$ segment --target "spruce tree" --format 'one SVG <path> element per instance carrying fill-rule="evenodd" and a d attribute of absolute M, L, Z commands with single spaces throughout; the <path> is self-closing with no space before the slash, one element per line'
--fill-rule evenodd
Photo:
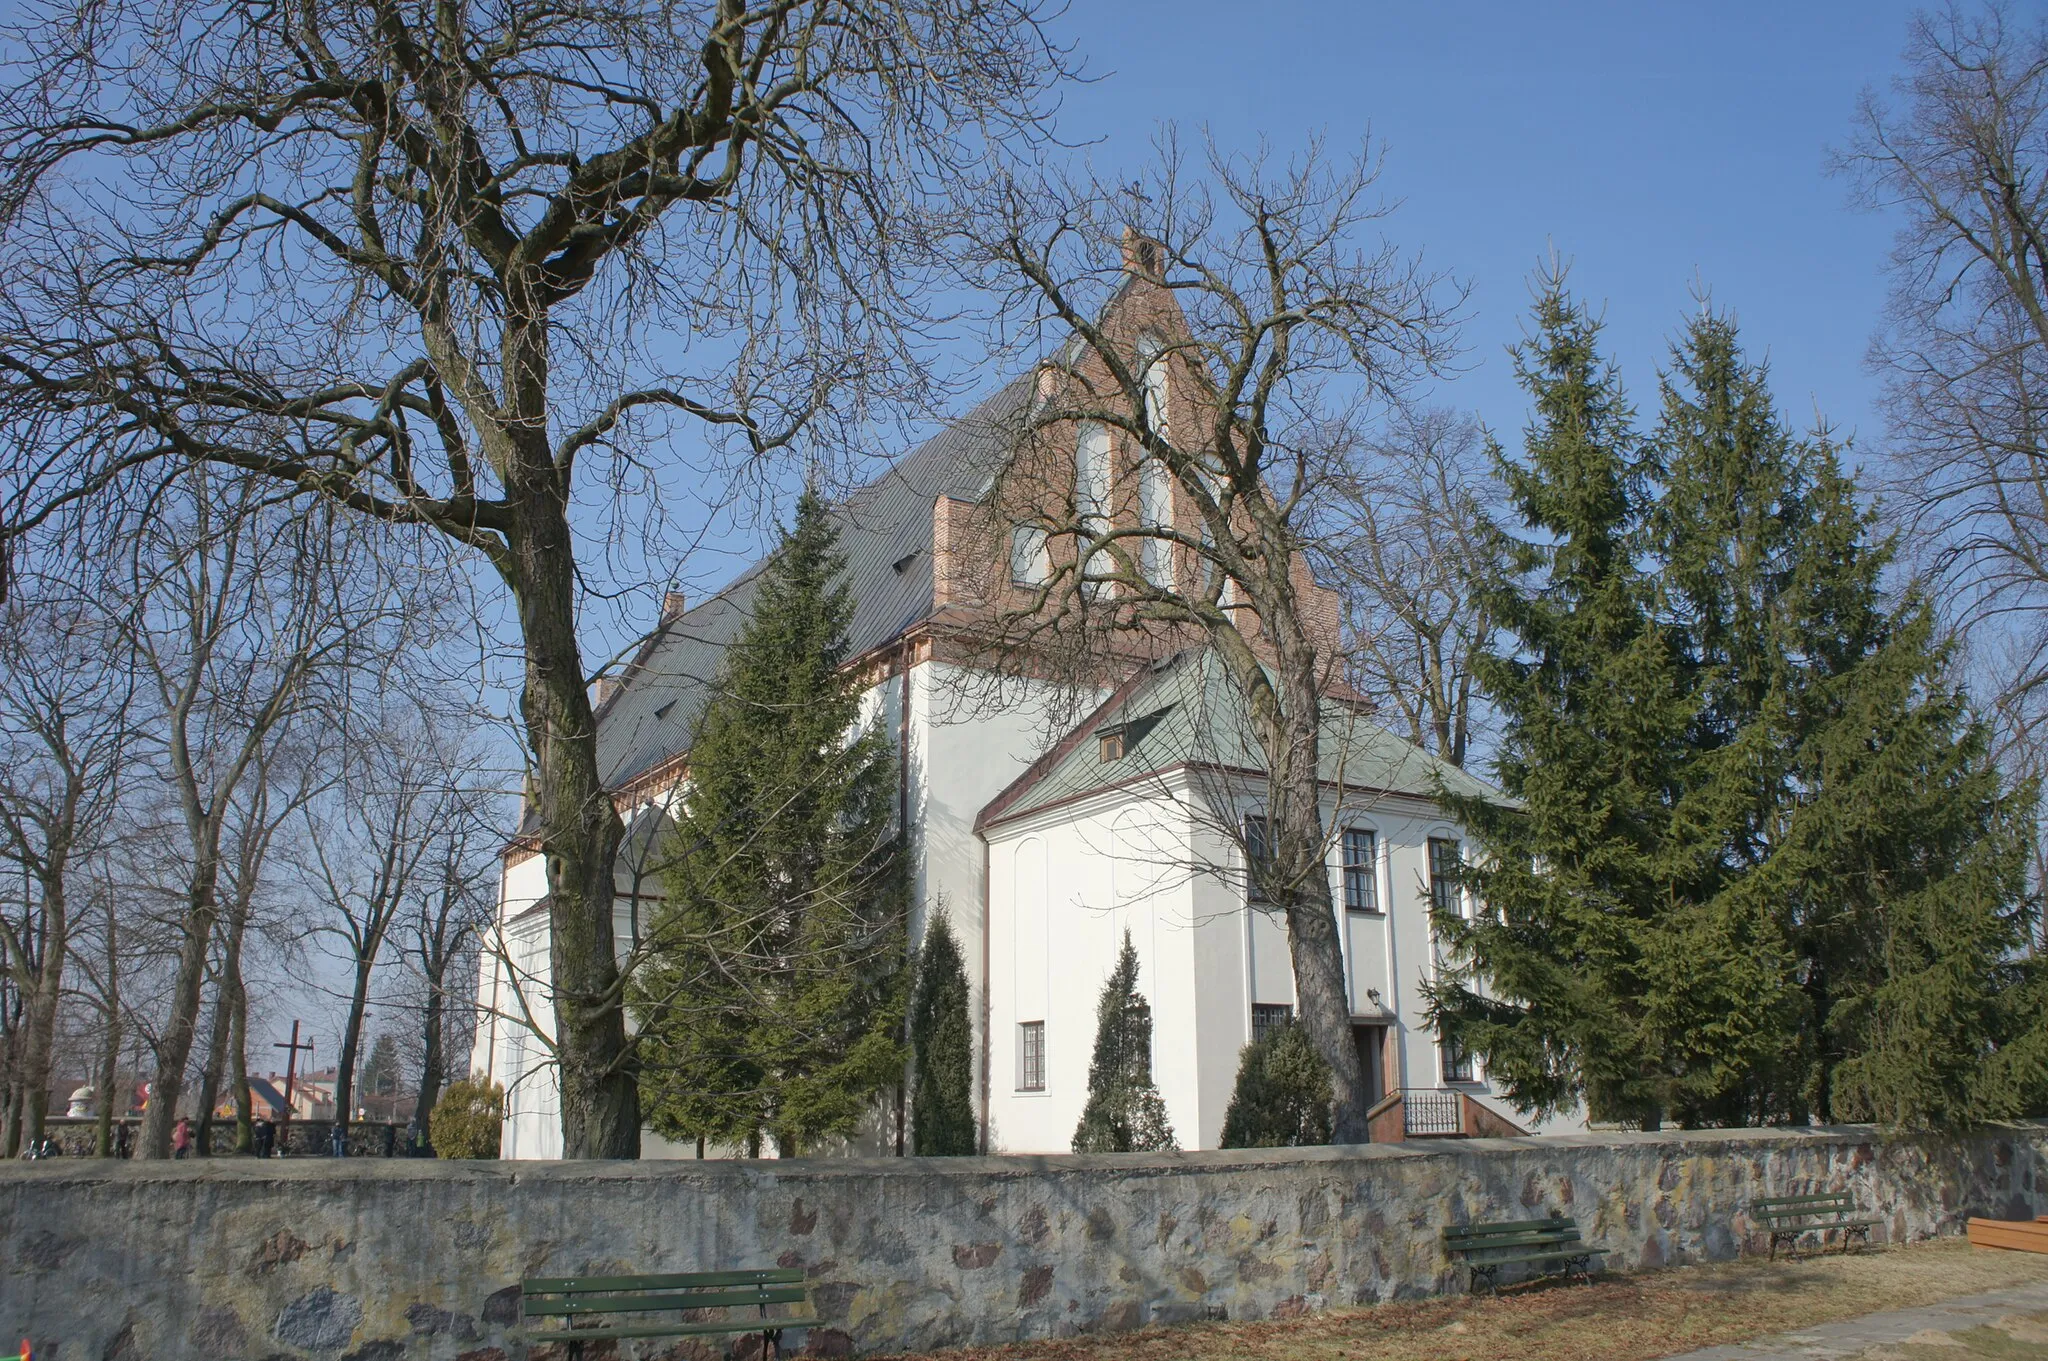
<path fill-rule="evenodd" d="M 1732 321 L 1703 311 L 1675 347 L 1656 433 L 1633 459 L 1620 433 L 1600 440 L 1587 324 L 1552 292 L 1539 307 L 1539 337 L 1522 371 L 1538 406 L 1527 458 L 1504 473 L 1532 537 L 1502 543 L 1506 567 L 1487 587 L 1511 641 L 1480 672 L 1507 723 L 1498 774 L 1519 807 L 1453 798 L 1482 852 L 1471 878 L 1491 910 L 1476 923 L 1442 922 L 1454 963 L 1432 993 L 1439 1024 L 1487 1059 L 1489 1072 L 1521 1105 L 1559 1111 L 1581 1094 L 1593 1118 L 1723 1124 L 1855 1117 L 1926 1127 L 2013 1113 L 2048 1095 L 2048 1021 L 2031 1001 L 2044 986 L 2015 955 L 2034 917 L 2024 866 L 2035 791 L 2008 787 L 1990 757 L 1986 733 L 1949 677 L 1950 655 L 1922 598 L 1888 596 L 1882 579 L 1892 559 L 1825 438 L 1798 439 L 1775 412 L 1764 368 L 1744 361 Z M 1634 475 L 1634 504 L 1586 494 Z M 1598 544 L 1626 545 L 1596 572 Z"/>
<path fill-rule="evenodd" d="M 1327 1144 L 1331 1136 L 1331 1086 L 1328 1069 L 1300 1027 L 1287 1023 L 1244 1047 L 1231 1100 L 1226 1110 L 1221 1142 L 1223 1148 L 1285 1147 Z"/>
<path fill-rule="evenodd" d="M 725 654 L 690 751 L 686 800 L 666 845 L 665 898 L 648 931 L 649 962 L 635 976 L 631 998 L 640 1029 L 642 1102 L 655 1129 L 665 1136 L 757 1147 L 765 1132 L 787 1156 L 827 1137 L 850 1135 L 903 1074 L 907 992 L 907 896 L 894 805 L 895 773 L 891 741 L 875 728 L 860 734 L 861 683 L 842 670 L 853 603 L 825 506 L 808 490 L 754 592 L 752 618 Z"/>
<path fill-rule="evenodd" d="M 1090 1064 L 1088 1099 L 1071 1145 L 1076 1153 L 1103 1152 L 1170 1151 L 1178 1146 L 1151 1072 L 1152 1019 L 1148 1003 L 1137 990 L 1139 963 L 1130 935 L 1126 930 L 1118 960 L 1103 989 L 1098 1006 L 1098 1028 Z"/>
<path fill-rule="evenodd" d="M 1668 858 L 1672 798 L 1686 736 L 1685 685 L 1670 638 L 1655 616 L 1656 586 L 1640 565 L 1648 470 L 1617 375 L 1598 353 L 1599 326 L 1553 277 L 1538 298 L 1533 335 L 1515 351 L 1516 371 L 1535 408 L 1520 461 L 1496 452 L 1496 466 L 1525 534 L 1493 529 L 1498 565 L 1477 587 L 1506 644 L 1475 659 L 1475 673 L 1505 729 L 1494 774 L 1514 804 L 1443 794 L 1443 803 L 1466 827 L 1481 851 L 1466 877 L 1490 910 L 1469 921 L 1453 917 L 1436 923 L 1447 961 L 1431 991 L 1431 1018 L 1443 1034 L 1485 1058 L 1488 1074 L 1521 1108 L 1554 1113 L 1584 1102 L 1594 1118 L 1657 1126 L 1670 1104 L 1670 1086 L 1656 1006 L 1662 929 L 1679 867 Z"/>
<path fill-rule="evenodd" d="M 1985 1060 L 2024 1038 L 2004 1005 L 2016 979 L 2011 959 L 2032 914 L 2023 869 L 2033 790 L 2008 787 L 1989 756 L 1987 735 L 1950 679 L 1950 650 L 1916 590 L 1894 600 L 1882 580 L 1893 561 L 1826 438 L 1797 439 L 1772 404 L 1765 367 L 1744 360 L 1733 320 L 1703 309 L 1675 347 L 1658 439 L 1662 489 L 1653 544 L 1696 693 L 1697 713 L 1679 817 L 1716 869 L 1707 897 L 1679 909 L 1746 943 L 1738 985 L 1692 1009 L 1718 1059 L 1715 1080 L 1691 1085 L 1688 1124 L 1868 1117 L 1899 1125 L 1949 1125 L 2009 1112 Z"/>
<path fill-rule="evenodd" d="M 967 1156 L 978 1151 L 972 1087 L 972 1032 L 969 1014 L 969 985 L 961 954 L 942 905 L 932 916 L 920 955 L 910 1014 L 910 1040 L 912 1051 L 912 1124 L 915 1152 L 922 1156 Z"/>

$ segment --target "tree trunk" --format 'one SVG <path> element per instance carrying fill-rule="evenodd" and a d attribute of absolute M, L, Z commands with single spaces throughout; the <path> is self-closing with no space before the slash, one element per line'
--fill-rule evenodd
<path fill-rule="evenodd" d="M 198 1156 L 210 1156 L 214 1118 L 223 1072 L 231 1067 L 236 1075 L 229 1080 L 237 1095 L 237 1148 L 242 1147 L 248 1126 L 245 1115 L 248 1102 L 245 1075 L 241 1074 L 246 1058 L 236 1032 L 238 1005 L 241 1000 L 240 956 L 250 907 L 238 887 L 229 916 L 227 934 L 216 992 L 215 1009 L 207 1062 L 202 1075 L 199 1125 L 195 1151 Z"/>
<path fill-rule="evenodd" d="M 537 771 L 535 795 L 551 905 L 551 958 L 565 1158 L 637 1158 L 639 1153 L 640 1121 L 636 1076 L 625 1034 L 623 996 L 614 942 L 614 864 L 623 828 L 597 770 L 595 722 L 585 683 L 576 631 L 574 560 L 565 504 L 542 438 L 522 462 L 528 478 L 510 488 L 515 504 L 516 596 L 525 644 L 526 669 L 521 708 Z"/>
<path fill-rule="evenodd" d="M 344 1150 L 354 1097 L 354 1081 L 374 957 L 374 946 L 364 957 L 359 958 L 345 1026 L 335 1089 L 334 1130 L 339 1132 Z"/>
<path fill-rule="evenodd" d="M 254 1152 L 252 1103 L 247 1070 L 247 992 L 239 973 L 239 955 L 237 950 L 234 966 L 229 975 L 232 987 L 231 1010 L 230 1067 L 231 1094 L 235 1104 L 236 1132 L 234 1150 L 237 1154 L 248 1155 Z"/>
<path fill-rule="evenodd" d="M 1368 1143 L 1366 1111 L 1367 1086 L 1354 1040 L 1339 927 L 1326 864 L 1321 808 L 1320 747 L 1321 697 L 1314 650 L 1283 601 L 1260 600 L 1262 624 L 1269 638 L 1278 637 L 1278 663 L 1271 676 L 1241 639 L 1227 638 L 1217 651 L 1244 695 L 1267 763 L 1267 812 L 1271 855 L 1286 921 L 1300 1024 L 1330 1071 L 1332 1086 L 1332 1144 Z"/>
<path fill-rule="evenodd" d="M 444 1017 L 443 981 L 448 965 L 445 951 L 437 951 L 427 962 L 425 970 L 427 990 L 424 1023 L 424 1037 L 422 1065 L 416 1097 L 414 1120 L 419 1136 L 426 1137 L 429 1126 L 429 1116 L 438 1098 L 445 1062 L 441 1054 Z"/>
<path fill-rule="evenodd" d="M 142 1159 L 168 1159 L 172 1132 L 197 1031 L 207 953 L 218 914 L 215 862 L 209 857 L 197 869 L 189 893 L 169 1021 L 157 1046 L 158 1063 L 135 1156 Z"/>
<path fill-rule="evenodd" d="M 61 888 L 43 884 L 42 955 L 34 975 L 34 989 L 26 997 L 21 1071 L 24 1135 L 34 1142 L 43 1138 L 47 1116 L 55 1026 L 68 945 L 67 905 Z"/>
<path fill-rule="evenodd" d="M 211 1137 L 222 1072 L 226 1065 L 231 1016 L 229 977 L 224 964 L 218 977 L 206 1060 L 202 1070 L 198 1106 L 199 1110 L 193 1152 L 196 1157 L 211 1157 Z"/>
<path fill-rule="evenodd" d="M 119 957 L 118 940 L 118 913 L 110 895 L 106 904 L 105 963 L 106 971 L 106 1038 L 100 1057 L 96 1094 L 99 1105 L 94 1155 L 103 1158 L 115 1156 L 114 1134 L 115 1104 L 114 1090 L 119 1080 L 119 1062 L 122 1031 L 118 976 Z M 119 1114 L 125 1116 L 127 1102 L 123 1101 Z"/>

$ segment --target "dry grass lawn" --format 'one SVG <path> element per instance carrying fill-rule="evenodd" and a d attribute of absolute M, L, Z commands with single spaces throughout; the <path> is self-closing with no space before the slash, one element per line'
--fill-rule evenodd
<path fill-rule="evenodd" d="M 948 1361 L 1517 1361 L 1642 1361 L 1884 1310 L 1907 1308 L 2048 1279 L 2048 1255 L 1971 1248 L 1959 1238 L 1929 1244 L 1771 1263 L 1759 1258 L 1597 1279 L 1591 1286 L 1555 1284 L 1506 1290 L 1499 1298 L 1456 1297 L 1337 1311 L 1286 1321 L 1204 1324 L 940 1353 Z M 2004 1361 L 2006 1344 L 2039 1345 L 2001 1333 L 1983 1354 Z M 1939 1347 L 1947 1361 L 1962 1361 L 1970 1353 Z"/>

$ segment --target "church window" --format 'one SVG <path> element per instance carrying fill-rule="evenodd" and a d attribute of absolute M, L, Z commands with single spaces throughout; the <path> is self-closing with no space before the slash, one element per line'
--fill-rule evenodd
<path fill-rule="evenodd" d="M 1279 1029 L 1292 1023 L 1294 1018 L 1294 1007 L 1287 1004 L 1253 1004 L 1252 1009 L 1252 1038 L 1254 1043 L 1263 1042 Z"/>
<path fill-rule="evenodd" d="M 1044 1091 L 1045 1085 L 1044 1021 L 1032 1021 L 1019 1024 L 1018 1090 L 1030 1092 Z"/>
<path fill-rule="evenodd" d="M 1147 336 L 1139 344 L 1138 357 L 1142 375 L 1146 423 L 1160 439 L 1170 439 L 1168 420 L 1169 369 L 1158 342 Z"/>
<path fill-rule="evenodd" d="M 1092 535 L 1105 526 L 1109 512 L 1112 477 L 1111 441 L 1108 429 L 1096 423 L 1083 423 L 1078 432 L 1075 498 L 1084 533 Z"/>
<path fill-rule="evenodd" d="M 1050 577 L 1050 561 L 1047 544 L 1048 538 L 1046 531 L 1032 526 L 1020 525 L 1013 529 L 1010 550 L 1010 566 L 1011 580 L 1016 585 L 1034 587 L 1043 585 Z"/>
<path fill-rule="evenodd" d="M 1172 523 L 1170 482 L 1167 468 L 1157 458 L 1146 458 L 1139 468 L 1139 511 L 1142 525 L 1148 529 L 1167 530 Z M 1162 588 L 1171 586 L 1171 544 L 1166 538 L 1147 538 L 1142 541 L 1141 564 L 1145 580 Z"/>
<path fill-rule="evenodd" d="M 1264 882 L 1271 870 L 1272 856 L 1269 821 L 1262 815 L 1246 815 L 1242 825 L 1242 840 L 1246 863 L 1246 897 L 1248 903 L 1263 903 L 1269 901 Z"/>
<path fill-rule="evenodd" d="M 1352 912 L 1378 913 L 1380 909 L 1377 894 L 1377 837 L 1372 830 L 1360 828 L 1345 829 L 1342 840 L 1342 877 L 1345 907 Z"/>

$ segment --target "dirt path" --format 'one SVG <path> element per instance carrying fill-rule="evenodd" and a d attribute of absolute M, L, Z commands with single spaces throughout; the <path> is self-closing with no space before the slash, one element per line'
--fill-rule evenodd
<path fill-rule="evenodd" d="M 1902 1248 L 1771 1263 L 1756 1258 L 1597 1280 L 1592 1286 L 1552 1285 L 1507 1291 L 1499 1298 L 1459 1297 L 1330 1312 L 1296 1320 L 1198 1325 L 940 1353 L 948 1361 L 1388 1361 L 1645 1361 L 1888 1310 L 1897 1311 L 2019 1286 L 2048 1285 L 2048 1255 L 1973 1249 L 1959 1239 Z M 1943 1355 L 1953 1361 L 1969 1356 L 1950 1347 Z"/>

